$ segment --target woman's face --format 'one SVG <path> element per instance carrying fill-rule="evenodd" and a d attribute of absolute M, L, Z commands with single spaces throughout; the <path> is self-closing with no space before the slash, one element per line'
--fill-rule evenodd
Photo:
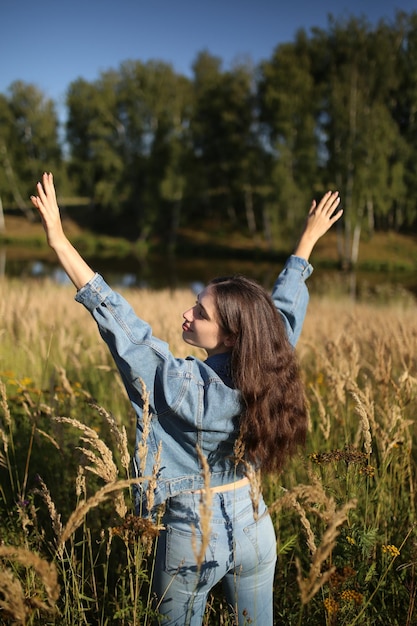
<path fill-rule="evenodd" d="M 206 287 L 198 296 L 195 305 L 183 313 L 184 322 L 182 326 L 183 332 L 182 336 L 185 342 L 191 345 L 205 349 L 209 356 L 229 351 L 233 344 L 233 340 L 220 326 L 217 320 L 215 301 L 214 295 L 210 292 L 210 287 Z"/>

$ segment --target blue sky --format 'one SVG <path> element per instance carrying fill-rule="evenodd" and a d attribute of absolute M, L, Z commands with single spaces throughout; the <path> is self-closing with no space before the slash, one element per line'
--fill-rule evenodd
<path fill-rule="evenodd" d="M 239 58 L 249 58 L 256 64 L 272 55 L 274 48 L 280 43 L 293 40 L 297 29 L 304 28 L 307 32 L 314 26 L 327 28 L 329 12 L 336 18 L 365 17 L 372 24 L 383 18 L 389 21 L 394 19 L 396 10 L 402 10 L 409 13 L 417 9 L 415 0 L 284 0 L 71 0 L 2 0 L 0 18 L 0 93 L 7 93 L 7 89 L 15 79 L 36 84 L 46 96 L 54 100 L 59 110 L 63 110 L 66 90 L 70 83 L 79 77 L 91 80 L 98 78 L 101 71 L 117 67 L 127 59 L 142 60 L 157 59 L 171 63 L 176 71 L 190 76 L 192 63 L 202 49 L 222 58 L 225 68 Z"/>

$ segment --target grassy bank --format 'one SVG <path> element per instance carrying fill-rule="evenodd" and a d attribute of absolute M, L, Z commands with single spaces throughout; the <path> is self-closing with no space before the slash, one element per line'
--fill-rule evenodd
<path fill-rule="evenodd" d="M 253 259 L 259 261 L 274 258 L 284 259 L 291 250 L 293 244 L 285 240 L 275 242 L 273 252 L 262 237 L 246 237 L 233 231 L 220 233 L 217 225 L 208 223 L 205 227 L 196 231 L 189 229 L 180 229 L 177 242 L 178 248 L 178 256 L 191 257 L 196 254 L 210 258 L 230 258 Z M 361 243 L 357 269 L 361 271 L 378 272 L 414 272 L 417 268 L 417 237 L 392 232 L 377 233 L 371 238 L 363 238 Z M 0 233 L 0 246 L 7 246 L 8 258 L 31 258 L 35 249 L 38 260 L 51 260 L 55 258 L 46 245 L 43 229 L 39 221 L 31 222 L 19 215 L 5 214 L 5 231 Z M 81 228 L 76 220 L 72 219 L 67 215 L 65 219 L 65 229 L 70 239 L 85 255 L 109 257 L 140 256 L 146 252 L 143 246 L 122 237 L 115 237 L 95 234 L 86 228 Z M 338 267 L 338 242 L 335 228 L 319 242 L 314 251 L 314 265 L 324 267 Z M 158 250 L 158 241 L 150 242 L 151 248 Z"/>

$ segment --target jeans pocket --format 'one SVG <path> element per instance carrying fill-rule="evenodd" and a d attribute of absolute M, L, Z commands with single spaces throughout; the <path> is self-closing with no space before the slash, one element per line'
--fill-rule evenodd
<path fill-rule="evenodd" d="M 258 518 L 258 520 L 247 526 L 243 530 L 246 536 L 249 540 L 255 552 L 258 564 L 271 562 L 276 560 L 276 539 L 275 532 L 271 518 L 267 510 Z"/>
<path fill-rule="evenodd" d="M 166 529 L 166 538 L 165 569 L 168 574 L 175 577 L 178 582 L 195 587 L 199 587 L 208 584 L 210 580 L 214 578 L 215 574 L 215 570 L 218 564 L 215 558 L 215 551 L 218 535 L 215 533 L 211 533 L 210 540 L 205 550 L 204 555 L 200 555 L 202 543 L 201 533 L 198 531 L 194 532 L 186 530 L 179 530 L 174 527 L 168 525 Z M 201 563 L 197 562 L 201 559 Z"/>

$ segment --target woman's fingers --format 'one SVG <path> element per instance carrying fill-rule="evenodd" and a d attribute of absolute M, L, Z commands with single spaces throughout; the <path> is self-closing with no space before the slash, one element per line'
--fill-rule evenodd
<path fill-rule="evenodd" d="M 50 209 L 51 211 L 56 210 L 56 199 L 55 190 L 53 182 L 53 177 L 51 173 L 44 173 L 42 177 L 42 182 L 37 182 L 36 186 L 37 196 L 31 196 L 32 203 L 38 210 L 43 211 Z"/>
<path fill-rule="evenodd" d="M 329 191 L 322 198 L 319 204 L 316 209 L 316 212 L 322 212 L 326 214 L 332 213 L 336 209 L 340 202 L 340 199 L 338 191 L 333 192 Z"/>

